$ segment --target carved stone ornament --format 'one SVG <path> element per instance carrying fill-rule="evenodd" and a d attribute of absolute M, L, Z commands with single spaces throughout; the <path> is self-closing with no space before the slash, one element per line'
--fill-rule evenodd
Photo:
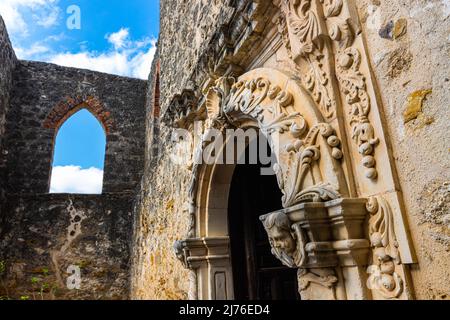
<path fill-rule="evenodd" d="M 196 99 L 187 93 L 178 97 L 174 126 L 189 129 L 194 120 L 204 120 L 201 135 L 194 144 L 193 157 L 199 157 L 209 144 L 210 132 L 230 128 L 257 128 L 264 134 L 277 161 L 273 168 L 282 194 L 282 209 L 260 217 L 269 238 L 272 254 L 288 267 L 298 268 L 299 292 L 303 299 L 402 299 L 410 296 L 406 273 L 400 260 L 399 247 L 394 227 L 394 215 L 388 200 L 396 210 L 395 222 L 401 244 L 403 260 L 411 261 L 411 255 L 403 246 L 407 243 L 400 211 L 401 205 L 395 193 L 389 194 L 394 188 L 387 173 L 378 177 L 375 156 L 379 159 L 389 159 L 389 151 L 380 142 L 383 131 L 376 98 L 355 9 L 349 0 L 273 0 L 279 11 L 275 16 L 280 36 L 294 70 L 291 75 L 270 68 L 256 68 L 237 77 L 213 76 L 203 90 L 204 99 Z M 175 244 L 176 255 L 185 266 L 191 269 L 204 268 L 202 272 L 210 274 L 207 286 L 216 281 L 229 297 L 229 287 L 223 286 L 224 281 L 232 282 L 229 261 L 228 237 L 208 237 L 208 230 L 205 226 L 209 214 L 204 201 L 215 165 L 193 162 L 187 205 L 190 221 L 187 239 Z M 223 292 L 213 294 L 208 297 L 223 297 Z M 374 193 L 387 196 L 371 197 Z M 342 143 L 340 137 L 350 137 Z M 360 164 L 353 167 L 353 159 Z"/>
<path fill-rule="evenodd" d="M 285 208 L 299 202 L 306 195 L 304 189 L 310 187 L 322 190 L 322 196 L 337 194 L 336 187 L 329 185 L 325 187 L 322 182 L 324 178 L 318 169 L 317 163 L 321 157 L 321 153 L 329 153 L 327 158 L 337 160 L 341 159 L 343 155 L 340 146 L 340 141 L 331 125 L 320 121 L 321 117 L 311 112 L 317 108 L 304 96 L 294 96 L 291 91 L 282 89 L 282 84 L 289 79 L 284 80 L 285 76 L 275 70 L 257 69 L 246 74 L 238 80 L 231 78 L 221 78 L 216 81 L 216 85 L 209 90 L 206 101 L 207 115 L 207 121 L 212 127 L 225 122 L 235 127 L 258 127 L 267 137 L 271 148 L 278 160 L 274 168 L 280 188 L 283 193 L 282 203 Z M 300 110 L 311 109 L 310 122 Z M 278 80 L 279 84 L 270 81 L 272 77 Z M 269 77 L 268 72 L 275 75 Z M 295 99 L 301 99 L 298 103 Z"/>
<path fill-rule="evenodd" d="M 349 124 L 352 129 L 352 138 L 357 146 L 362 158 L 361 163 L 365 169 L 366 178 L 373 179 L 377 177 L 376 165 L 374 156 L 375 148 L 379 141 L 375 136 L 374 128 L 369 119 L 370 107 L 371 102 L 366 87 L 366 77 L 360 69 L 361 59 L 361 54 L 355 43 L 355 39 L 360 32 L 356 22 L 347 9 L 348 5 L 347 1 L 341 0 L 279 0 L 278 5 L 282 13 L 278 19 L 279 31 L 289 56 L 295 63 L 303 77 L 304 84 L 320 107 L 324 117 L 331 118 L 336 115 L 336 111 L 340 94 L 333 88 L 334 77 L 337 78 L 342 96 L 342 104 L 346 107 L 349 114 Z"/>
<path fill-rule="evenodd" d="M 319 162 L 322 156 L 335 173 L 343 171 L 339 162 L 343 155 L 340 141 L 331 125 L 322 121 L 322 117 L 315 104 L 309 98 L 298 83 L 277 70 L 261 68 L 253 70 L 236 79 L 232 77 L 220 77 L 208 91 L 205 98 L 206 119 L 202 138 L 193 152 L 199 157 L 208 143 L 208 130 L 213 128 L 222 130 L 229 127 L 240 128 L 255 127 L 262 131 L 267 138 L 271 148 L 277 158 L 277 163 L 274 167 L 279 186 L 283 194 L 282 203 L 284 207 L 288 207 L 303 200 L 315 196 L 324 199 L 335 199 L 339 189 L 346 191 L 346 184 L 336 180 L 336 176 L 328 177 L 323 175 L 319 168 Z M 198 179 L 202 165 L 196 162 L 192 168 L 192 173 L 189 190 L 188 202 L 190 221 L 189 236 L 193 236 L 195 232 L 195 208 Z M 333 182 L 323 183 L 327 180 Z"/>
<path fill-rule="evenodd" d="M 335 272 L 331 269 L 325 269 L 314 272 L 306 269 L 298 269 L 297 275 L 298 279 L 298 290 L 301 295 L 303 300 L 313 300 L 318 299 L 325 300 L 336 300 L 336 285 L 339 279 L 335 276 Z M 314 290 L 312 290 L 311 286 L 315 286 Z"/>
<path fill-rule="evenodd" d="M 387 201 L 381 197 L 371 197 L 367 204 L 367 208 L 371 215 L 369 222 L 369 233 L 370 241 L 373 252 L 372 265 L 369 266 L 367 271 L 370 275 L 367 283 L 369 288 L 375 291 L 383 298 L 392 299 L 400 297 L 404 289 L 404 282 L 400 275 L 396 272 L 396 266 L 400 265 L 401 261 L 396 237 L 394 227 L 393 213 Z"/>

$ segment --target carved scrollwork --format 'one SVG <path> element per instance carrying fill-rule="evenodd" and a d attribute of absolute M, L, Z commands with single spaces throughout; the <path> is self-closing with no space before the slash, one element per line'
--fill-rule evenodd
<path fill-rule="evenodd" d="M 394 227 L 394 219 L 392 210 L 386 200 L 381 197 L 370 197 L 367 204 L 367 209 L 371 215 L 369 222 L 369 233 L 370 241 L 373 252 L 373 262 L 369 267 L 367 272 L 371 274 L 368 280 L 368 285 L 370 289 L 374 290 L 384 298 L 389 299 L 398 298 L 402 293 L 404 289 L 404 284 L 402 278 L 396 271 L 396 266 L 401 263 Z"/>
<path fill-rule="evenodd" d="M 223 110 L 225 114 L 232 123 L 238 123 L 248 118 L 256 120 L 261 126 L 261 128 L 268 130 L 275 130 L 278 128 L 285 128 L 295 123 L 297 117 L 299 121 L 303 121 L 301 115 L 292 109 L 292 105 L 293 99 L 291 94 L 283 90 L 278 86 L 274 86 L 266 79 L 259 77 L 259 78 L 248 80 L 241 80 L 233 85 L 228 98 L 223 106 Z M 266 110 L 271 114 L 270 119 L 264 119 L 263 110 L 261 106 L 262 102 L 267 99 L 271 101 Z"/>
<path fill-rule="evenodd" d="M 279 28 L 286 49 L 290 58 L 299 66 L 301 60 L 306 61 L 308 66 L 305 71 L 298 70 L 303 76 L 305 86 L 310 92 L 325 118 L 333 117 L 336 106 L 335 96 L 340 95 L 329 86 L 332 80 L 329 70 L 324 65 L 325 61 L 335 60 L 336 74 L 342 93 L 349 108 L 350 120 L 350 125 L 352 129 L 352 137 L 358 147 L 358 151 L 362 156 L 361 163 L 365 169 L 365 176 L 370 179 L 376 179 L 377 175 L 376 165 L 374 156 L 375 148 L 379 141 L 375 136 L 374 129 L 369 120 L 370 102 L 366 87 L 366 79 L 360 70 L 361 54 L 354 46 L 355 38 L 359 31 L 353 17 L 344 12 L 344 0 L 320 0 L 320 4 L 309 0 L 282 0 L 279 4 L 282 15 L 278 20 Z M 327 23 L 328 30 L 322 27 L 317 6 L 322 6 L 322 11 Z M 337 53 L 327 49 L 325 44 L 327 40 L 337 43 Z"/>
<path fill-rule="evenodd" d="M 188 267 L 186 251 L 186 246 L 185 241 L 179 240 L 178 240 L 174 242 L 173 249 L 177 259 L 181 262 L 184 267 L 186 268 Z"/>
<path fill-rule="evenodd" d="M 338 138 L 334 135 L 334 131 L 330 125 L 322 123 L 316 125 L 310 129 L 308 133 L 304 139 L 297 139 L 286 145 L 285 149 L 289 159 L 287 167 L 283 169 L 281 164 L 275 164 L 274 169 L 278 182 L 283 194 L 282 201 L 284 207 L 288 207 L 298 203 L 302 202 L 304 198 L 314 190 L 329 195 L 338 194 L 334 187 L 328 184 L 320 183 L 310 188 L 305 188 L 305 179 L 307 174 L 310 173 L 314 163 L 320 159 L 320 151 L 317 143 L 319 136 L 323 137 L 332 150 L 331 154 L 333 158 L 338 159 L 342 158 L 342 152 L 339 148 L 340 142 Z"/>
<path fill-rule="evenodd" d="M 309 66 L 304 78 L 305 87 L 309 90 L 324 116 L 328 118 L 333 117 L 335 110 L 335 101 L 330 94 L 329 81 L 329 77 L 323 65 L 325 38 L 326 33 L 323 32 L 317 13 L 313 10 L 311 0 L 300 0 L 294 1 L 286 0 L 282 0 L 279 5 L 283 16 L 278 19 L 278 28 L 289 56 L 293 61 L 297 62 L 301 59 L 305 60 Z"/>
<path fill-rule="evenodd" d="M 335 287 L 339 279 L 335 276 L 333 271 L 330 271 L 329 274 L 323 275 L 319 275 L 307 269 L 298 269 L 297 273 L 298 281 L 298 289 L 300 294 L 306 290 L 307 290 L 311 283 L 317 284 L 322 287 L 326 290 L 331 291 L 331 301 L 336 299 Z"/>
<path fill-rule="evenodd" d="M 292 268 L 305 266 L 307 262 L 307 250 L 308 238 L 299 224 L 292 224 L 287 215 L 282 211 L 277 211 L 261 216 L 260 218 L 268 235 L 269 241 L 271 245 L 272 254 L 280 260 L 285 265 Z M 329 183 L 321 183 L 317 185 L 303 190 L 298 194 L 297 203 L 308 202 L 322 202 L 339 198 L 340 196 Z"/>
<path fill-rule="evenodd" d="M 366 90 L 365 76 L 360 72 L 361 56 L 360 52 L 354 48 L 347 48 L 338 56 L 337 63 L 337 77 L 339 81 L 341 89 L 345 96 L 347 104 L 352 108 L 349 111 L 351 117 L 350 124 L 352 127 L 352 138 L 358 146 L 359 153 L 363 156 L 362 163 L 366 170 L 366 177 L 372 179 L 377 178 L 377 172 L 375 168 L 375 159 L 373 155 L 375 150 L 375 146 L 379 143 L 379 139 L 375 137 L 374 129 L 368 118 L 370 110 L 370 99 Z"/>
<path fill-rule="evenodd" d="M 321 183 L 322 177 L 311 171 L 315 164 L 320 158 L 320 139 L 324 140 L 329 149 L 332 158 L 339 160 L 343 156 L 340 146 L 340 141 L 331 125 L 324 123 L 315 124 L 308 131 L 308 124 L 302 115 L 294 108 L 295 102 L 291 93 L 282 89 L 262 76 L 236 81 L 230 78 L 221 78 L 216 81 L 216 86 L 210 89 L 207 96 L 208 121 L 212 123 L 224 118 L 230 123 L 238 127 L 244 122 L 249 122 L 260 128 L 268 138 L 272 148 L 278 155 L 278 159 L 284 158 L 288 160 L 280 162 L 274 166 L 279 185 L 283 193 L 283 206 L 287 207 L 300 202 L 311 194 L 303 190 L 309 186 L 304 183 L 308 174 L 313 175 L 312 180 L 318 185 L 314 187 L 318 190 L 324 190 L 321 195 L 332 195 L 337 193 L 332 186 Z M 285 138 L 277 137 L 277 144 L 272 137 L 275 133 Z M 278 145 L 281 141 L 283 145 Z"/>

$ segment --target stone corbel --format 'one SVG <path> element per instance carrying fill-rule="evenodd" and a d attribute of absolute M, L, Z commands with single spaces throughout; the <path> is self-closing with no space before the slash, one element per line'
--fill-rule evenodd
<path fill-rule="evenodd" d="M 267 232 L 272 249 L 272 253 L 284 264 L 293 268 L 300 268 L 298 273 L 299 285 L 299 291 L 303 299 L 346 299 L 347 295 L 354 295 L 354 288 L 348 288 L 347 279 L 343 280 L 342 274 L 354 273 L 354 269 L 363 268 L 368 265 L 370 244 L 366 237 L 365 225 L 368 215 L 366 208 L 367 199 L 355 199 L 337 198 L 322 202 L 304 202 L 260 217 Z M 366 292 L 359 292 L 359 296 L 365 296 Z"/>

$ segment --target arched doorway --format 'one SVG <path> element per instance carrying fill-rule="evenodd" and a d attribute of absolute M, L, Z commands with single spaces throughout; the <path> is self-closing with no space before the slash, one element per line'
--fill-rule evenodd
<path fill-rule="evenodd" d="M 228 224 L 233 278 L 234 298 L 240 300 L 290 300 L 299 299 L 296 270 L 286 267 L 272 255 L 270 244 L 263 226 L 258 217 L 262 215 L 282 208 L 281 198 L 282 194 L 279 188 L 275 175 L 261 174 L 262 165 L 259 160 L 257 164 L 249 164 L 248 147 L 246 153 L 246 163 L 236 165 L 231 182 L 228 201 Z"/>

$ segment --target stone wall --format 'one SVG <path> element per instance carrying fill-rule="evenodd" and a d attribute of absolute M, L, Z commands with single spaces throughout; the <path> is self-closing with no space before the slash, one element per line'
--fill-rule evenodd
<path fill-rule="evenodd" d="M 1 261 L 4 265 L 7 276 L 2 276 L 2 285 L 0 289 L 0 296 L 12 299 L 28 299 L 32 300 L 49 299 L 125 299 L 129 293 L 129 262 L 131 231 L 131 208 L 132 196 L 128 194 L 80 195 L 58 194 L 41 194 L 28 196 L 18 195 L 9 195 L 6 209 L 0 217 L 0 233 Z M 69 290 L 67 285 L 73 277 L 73 268 L 79 268 L 80 278 L 79 290 Z"/>
<path fill-rule="evenodd" d="M 372 1 L 357 1 L 374 73 L 377 81 L 383 102 L 385 117 L 400 182 L 405 202 L 408 221 L 419 264 L 412 265 L 412 275 L 416 298 L 421 299 L 450 299 L 450 168 L 448 124 L 450 117 L 450 73 L 448 32 L 450 28 L 450 1 L 433 0 L 379 1 Z"/>
<path fill-rule="evenodd" d="M 6 200 L 1 202 L 0 225 L 0 260 L 2 267 L 0 276 L 3 283 L 0 296 L 10 298 L 43 299 L 125 299 L 129 297 L 130 247 L 132 232 L 132 210 L 135 192 L 143 174 L 145 145 L 145 105 L 147 82 L 140 80 L 37 62 L 19 61 L 14 71 L 10 108 L 7 115 L 4 147 L 6 158 Z M 81 108 L 89 110 L 104 127 L 106 135 L 106 150 L 103 183 L 103 193 L 99 195 L 48 194 L 55 138 L 58 130 L 64 121 Z M 81 283 L 78 290 L 68 290 L 67 281 L 73 279 L 73 268 L 80 268 Z"/>
<path fill-rule="evenodd" d="M 449 1 L 392 1 L 358 0 L 357 5 L 374 77 L 382 98 L 385 123 L 394 155 L 394 159 L 406 208 L 407 221 L 419 263 L 411 265 L 412 281 L 416 299 L 445 299 L 450 297 L 449 204 L 450 163 L 448 155 L 449 83 L 448 43 L 449 17 Z M 173 129 L 162 123 L 159 138 L 153 141 L 159 149 L 158 157 L 143 180 L 140 202 L 136 207 L 135 236 L 135 255 L 132 296 L 136 298 L 186 298 L 188 289 L 188 274 L 172 252 L 173 240 L 185 238 L 189 222 L 188 211 L 184 204 L 188 193 L 190 171 L 171 162 L 169 157 L 174 151 L 169 141 Z M 161 109 L 165 112 L 173 100 L 184 90 L 205 91 L 202 82 L 206 77 L 201 71 L 210 70 L 213 77 L 229 71 L 217 70 L 215 62 L 226 56 L 225 62 L 239 74 L 258 65 L 247 60 L 249 56 L 228 54 L 216 55 L 215 49 L 224 43 L 214 37 L 215 31 L 220 30 L 229 35 L 234 35 L 233 21 L 237 21 L 237 16 L 254 17 L 263 13 L 248 14 L 247 1 L 214 2 L 210 7 L 193 6 L 182 1 L 173 0 L 162 2 L 160 45 L 161 87 Z M 273 52 L 271 57 L 265 59 L 267 66 L 288 70 L 291 66 L 284 62 L 286 55 Z M 268 55 L 269 49 L 261 50 L 265 32 L 262 26 L 255 37 L 247 37 L 254 45 L 254 49 Z M 237 52 L 242 46 L 233 46 L 233 42 L 228 42 L 228 52 Z M 264 25 L 267 29 L 273 23 L 266 19 Z M 216 23 L 210 24 L 209 16 L 215 17 Z M 268 3 L 265 15 L 272 10 Z M 212 61 L 211 65 L 205 68 L 205 62 Z M 175 19 L 178 15 L 184 19 Z"/>
<path fill-rule="evenodd" d="M 101 122 L 107 132 L 103 192 L 114 192 L 134 191 L 140 180 L 143 168 L 143 157 L 145 141 L 144 107 L 145 101 L 146 81 L 122 77 L 84 70 L 62 67 L 45 63 L 21 61 L 14 72 L 14 85 L 11 98 L 11 112 L 8 113 L 5 149 L 8 153 L 7 160 L 8 174 L 7 179 L 8 193 L 46 193 L 49 189 L 50 170 L 52 163 L 54 140 L 58 128 L 66 118 L 81 107 L 87 107 Z M 52 121 L 58 122 L 52 125 Z"/>
<path fill-rule="evenodd" d="M 183 1 L 173 0 L 165 0 L 161 2 L 160 34 L 159 45 L 161 58 L 161 69 L 164 70 L 165 76 L 161 80 L 162 111 L 166 109 L 168 104 L 174 93 L 180 93 L 180 90 L 186 87 L 195 87 L 200 84 L 191 82 L 192 77 L 198 76 L 199 68 L 198 62 L 202 56 L 208 55 L 207 46 L 221 25 L 228 21 L 235 9 L 231 6 L 240 1 L 205 0 L 201 0 L 188 3 Z"/>
<path fill-rule="evenodd" d="M 174 257 L 172 248 L 174 241 L 187 232 L 187 220 L 186 215 L 183 211 L 183 206 L 186 196 L 184 191 L 189 177 L 189 172 L 176 165 L 170 160 L 170 156 L 173 151 L 169 142 L 171 130 L 160 121 L 159 76 L 160 53 L 158 49 L 153 62 L 152 71 L 149 77 L 149 88 L 146 105 L 146 126 L 147 138 L 145 172 L 134 208 L 132 267 L 131 280 L 131 298 L 136 299 L 186 299 L 188 287 L 187 271 L 179 267 L 179 263 Z M 169 171 L 171 177 L 177 177 L 170 183 L 166 175 Z"/>
<path fill-rule="evenodd" d="M 5 165 L 3 147 L 4 134 L 5 132 L 6 115 L 9 108 L 10 93 L 12 85 L 12 73 L 17 62 L 16 57 L 11 45 L 4 21 L 0 15 L 0 202 L 4 195 L 5 182 L 4 173 Z"/>

